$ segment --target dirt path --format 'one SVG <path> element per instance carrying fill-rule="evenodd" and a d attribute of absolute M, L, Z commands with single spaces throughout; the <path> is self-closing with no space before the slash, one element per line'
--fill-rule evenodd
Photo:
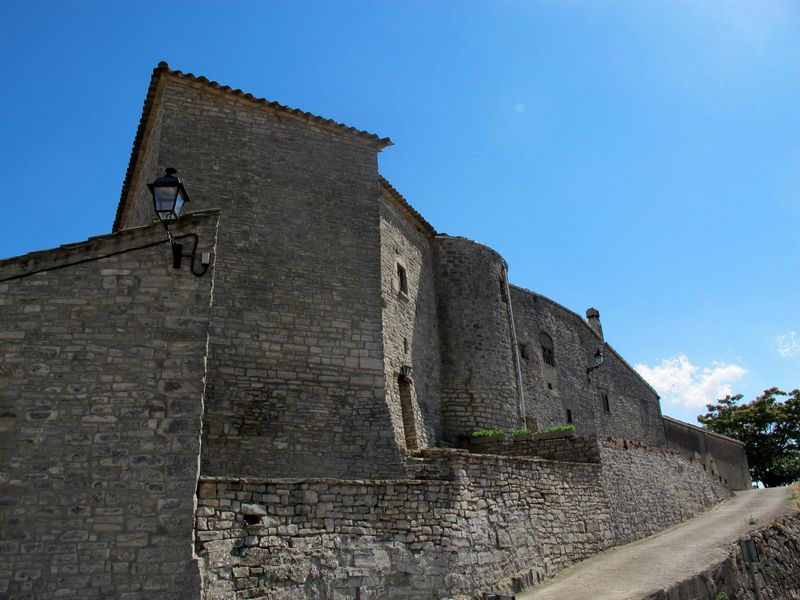
<path fill-rule="evenodd" d="M 768 524 L 774 519 L 794 511 L 793 506 L 788 500 L 793 488 L 772 488 L 740 492 L 714 509 L 684 523 L 642 540 L 605 551 L 564 571 L 553 580 L 516 596 L 521 600 L 637 600 L 649 594 L 702 571 L 707 567 L 723 560 L 727 555 L 727 548 L 746 532 Z"/>

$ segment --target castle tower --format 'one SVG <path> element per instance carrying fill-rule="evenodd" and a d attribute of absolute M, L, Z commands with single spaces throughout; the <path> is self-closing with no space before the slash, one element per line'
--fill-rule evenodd
<path fill-rule="evenodd" d="M 438 235 L 435 239 L 438 308 L 442 359 L 441 399 L 444 439 L 453 442 L 473 431 L 484 428 L 500 428 L 508 430 L 524 426 L 520 410 L 520 391 L 517 386 L 516 361 L 512 330 L 505 261 L 494 250 L 465 238 Z"/>

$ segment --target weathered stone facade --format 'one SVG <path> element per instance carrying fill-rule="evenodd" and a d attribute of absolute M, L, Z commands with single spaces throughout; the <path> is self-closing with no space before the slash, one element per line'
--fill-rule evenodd
<path fill-rule="evenodd" d="M 0 598 L 194 598 L 200 583 L 198 565 L 192 558 L 194 500 L 198 471 L 206 353 L 213 275 L 201 278 L 172 269 L 169 248 L 159 224 L 0 263 L 0 311 L 2 351 L 0 370 L 0 451 Z M 203 241 L 202 250 L 212 250 L 219 214 L 189 216 L 174 230 L 177 238 L 191 231 Z"/>
<path fill-rule="evenodd" d="M 615 447 L 608 444 L 604 463 L 552 461 L 533 457 L 472 454 L 458 450 L 430 449 L 421 452 L 416 466 L 419 479 L 395 480 L 203 480 L 200 486 L 197 525 L 197 554 L 203 562 L 209 599 L 262 597 L 349 598 L 391 598 L 472 597 L 482 590 L 517 591 L 543 580 L 573 563 L 609 547 L 635 539 L 691 517 L 727 497 L 731 493 L 701 469 L 677 455 L 637 446 Z M 636 485 L 621 486 L 617 476 L 628 468 Z M 634 506 L 638 496 L 646 499 L 640 507 Z M 662 499 L 650 505 L 650 498 Z"/>
<path fill-rule="evenodd" d="M 390 141 L 159 65 L 154 71 L 112 235 L 0 262 L 0 451 L 0 599 L 71 597 L 160 598 L 406 598 L 520 588 L 611 545 L 635 539 L 697 513 L 727 494 L 716 469 L 666 450 L 657 395 L 604 340 L 596 310 L 587 321 L 545 297 L 508 284 L 506 260 L 481 243 L 437 233 L 377 171 L 377 154 Z M 178 167 L 193 201 L 173 231 L 212 256 L 209 271 L 200 278 L 173 267 L 164 231 L 153 220 L 146 184 L 169 166 Z M 543 429 L 572 421 L 576 437 L 509 441 L 462 451 L 476 428 Z M 599 350 L 605 362 L 590 371 Z M 622 447 L 603 440 L 625 437 Z"/>

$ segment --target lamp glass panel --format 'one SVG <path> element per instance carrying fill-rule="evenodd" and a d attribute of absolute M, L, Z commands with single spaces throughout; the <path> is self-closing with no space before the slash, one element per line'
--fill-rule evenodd
<path fill-rule="evenodd" d="M 154 196 L 155 210 L 160 213 L 167 212 L 172 212 L 178 191 L 178 186 L 169 186 L 167 187 L 154 187 Z"/>
<path fill-rule="evenodd" d="M 185 200 L 183 193 L 179 191 L 175 200 L 174 211 L 176 217 L 179 217 L 181 213 Z"/>

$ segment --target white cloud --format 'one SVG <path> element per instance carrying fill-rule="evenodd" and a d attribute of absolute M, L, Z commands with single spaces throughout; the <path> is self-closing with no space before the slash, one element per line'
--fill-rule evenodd
<path fill-rule="evenodd" d="M 717 400 L 733 394 L 731 384 L 741 379 L 747 371 L 743 367 L 733 364 L 712 363 L 711 367 L 698 367 L 692 364 L 686 356 L 682 354 L 675 357 L 663 360 L 660 364 L 652 367 L 642 364 L 635 365 L 635 369 L 654 387 L 665 402 L 690 407 L 702 407 Z"/>
<path fill-rule="evenodd" d="M 800 354 L 800 340 L 797 336 L 795 331 L 788 331 L 786 334 L 777 336 L 776 340 L 778 352 L 781 357 L 787 358 Z"/>

